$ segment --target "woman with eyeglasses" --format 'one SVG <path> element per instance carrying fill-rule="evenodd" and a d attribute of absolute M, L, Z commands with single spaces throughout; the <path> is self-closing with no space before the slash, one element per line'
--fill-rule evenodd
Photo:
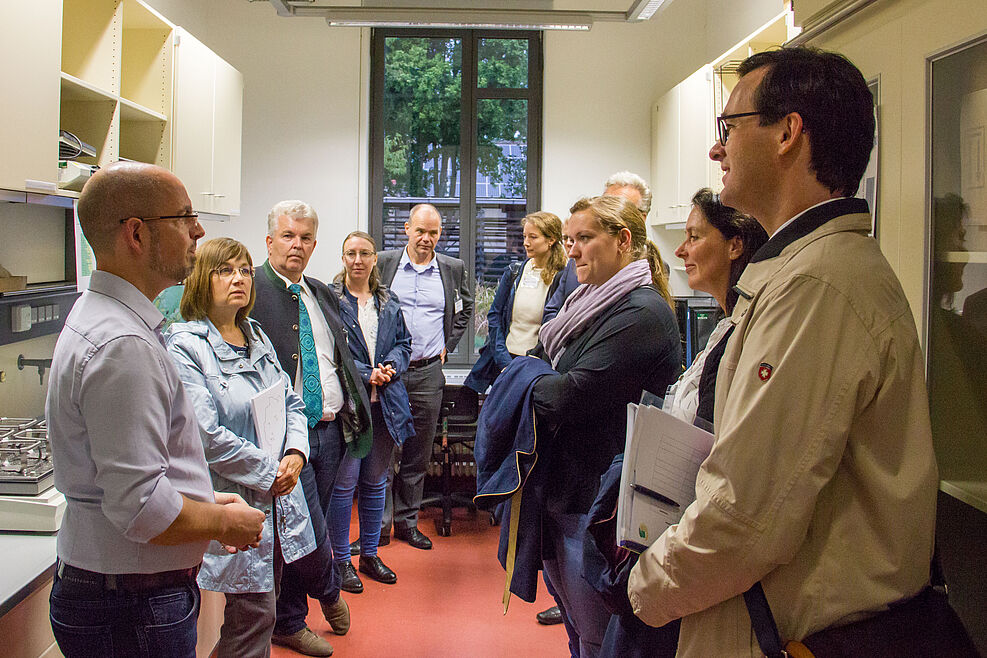
<path fill-rule="evenodd" d="M 248 317 L 255 299 L 251 258 L 245 246 L 229 237 L 206 240 L 198 250 L 195 266 L 185 285 L 180 310 L 187 322 L 174 324 L 168 329 L 167 346 L 195 408 L 215 491 L 237 492 L 247 503 L 265 512 L 265 525 L 258 549 L 232 553 L 215 541 L 208 546 L 198 577 L 200 587 L 226 594 L 225 616 L 216 653 L 220 657 L 269 657 L 275 620 L 276 588 L 284 562 L 291 562 L 311 552 L 317 545 L 298 475 L 308 455 L 308 432 L 303 402 L 280 366 L 273 347 L 257 322 Z M 264 391 L 257 405 L 283 405 L 284 409 L 266 413 L 262 425 L 275 427 L 262 438 L 257 434 L 252 400 Z"/>
<path fill-rule="evenodd" d="M 342 577 L 341 589 L 353 593 L 363 592 L 363 584 L 352 563 L 349 530 L 354 493 L 359 486 L 358 515 L 360 529 L 359 550 L 359 571 L 384 584 L 395 584 L 397 576 L 377 555 L 385 497 L 388 467 L 391 463 L 394 448 L 415 434 L 407 391 L 401 378 L 408 366 L 411 352 L 411 339 L 397 298 L 380 280 L 375 242 L 370 234 L 355 230 L 344 239 L 342 250 L 343 271 L 335 277 L 333 289 L 339 299 L 342 318 L 347 331 L 347 341 L 356 366 L 370 395 L 373 441 L 370 453 L 361 459 L 347 453 L 342 457 L 329 505 L 328 526 L 333 555 Z"/>

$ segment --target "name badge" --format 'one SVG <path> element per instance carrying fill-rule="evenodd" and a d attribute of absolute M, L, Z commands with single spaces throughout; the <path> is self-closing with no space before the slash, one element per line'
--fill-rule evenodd
<path fill-rule="evenodd" d="M 461 298 L 457 294 L 457 299 L 455 300 L 454 307 L 454 313 L 460 313 L 463 309 L 463 302 Z"/>

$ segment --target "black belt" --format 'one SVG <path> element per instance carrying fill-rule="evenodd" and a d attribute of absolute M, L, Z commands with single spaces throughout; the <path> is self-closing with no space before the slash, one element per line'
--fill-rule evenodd
<path fill-rule="evenodd" d="M 113 590 L 131 592 L 146 592 L 195 582 L 200 567 L 146 574 L 106 574 L 80 569 L 59 561 L 56 568 L 59 579 L 68 585 L 75 587 L 80 586 L 88 589 L 102 591 Z"/>
<path fill-rule="evenodd" d="M 408 368 L 411 369 L 420 368 L 431 364 L 437 361 L 441 358 L 441 354 L 432 357 L 410 361 Z"/>

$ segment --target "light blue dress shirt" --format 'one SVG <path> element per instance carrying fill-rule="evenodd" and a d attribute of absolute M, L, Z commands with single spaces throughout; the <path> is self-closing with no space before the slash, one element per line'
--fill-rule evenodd
<path fill-rule="evenodd" d="M 427 265 L 417 265 L 411 262 L 406 249 L 404 249 L 390 288 L 399 300 L 407 327 L 412 337 L 411 361 L 434 357 L 440 354 L 445 345 L 444 324 L 445 295 L 437 260 L 433 253 L 433 259 Z"/>
<path fill-rule="evenodd" d="M 182 494 L 193 500 L 212 502 L 214 498 L 197 420 L 175 366 L 165 349 L 159 329 L 164 316 L 136 287 L 120 277 L 98 270 L 91 276 L 90 287 L 73 306 L 54 349 L 46 410 L 54 467 L 55 486 L 66 496 L 67 506 L 57 541 L 58 558 L 75 567 L 103 573 L 153 573 L 197 566 L 209 542 L 199 541 L 164 547 L 147 543 L 167 529 L 182 511 Z"/>

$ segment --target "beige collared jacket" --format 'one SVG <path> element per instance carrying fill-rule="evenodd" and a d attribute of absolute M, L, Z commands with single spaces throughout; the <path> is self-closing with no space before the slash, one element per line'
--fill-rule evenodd
<path fill-rule="evenodd" d="M 788 231 L 789 241 L 780 252 L 750 264 L 738 284 L 743 293 L 731 317 L 736 326 L 718 369 L 715 412 L 716 441 L 696 480 L 697 500 L 687 509 L 680 523 L 672 527 L 644 554 L 630 575 L 628 594 L 636 615 L 655 627 L 682 616 L 678 656 L 762 656 L 741 594 L 760 579 L 784 641 L 802 638 L 820 629 L 865 617 L 919 591 L 927 583 L 932 550 L 938 476 L 933 452 L 922 356 L 912 315 L 897 279 L 873 238 L 867 237 L 871 216 L 853 200 L 840 199 L 808 211 L 814 215 Z"/>

